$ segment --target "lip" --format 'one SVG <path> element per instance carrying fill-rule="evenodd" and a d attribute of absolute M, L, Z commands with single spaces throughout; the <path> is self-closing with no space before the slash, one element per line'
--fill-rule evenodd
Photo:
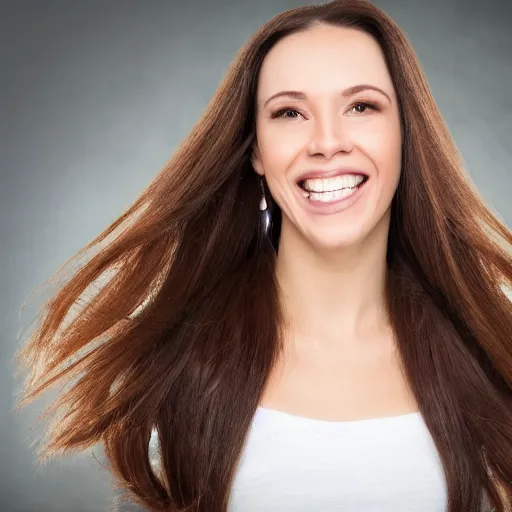
<path fill-rule="evenodd" d="M 329 178 L 349 174 L 356 175 L 360 175 L 364 176 L 368 178 L 369 174 L 361 169 L 350 167 L 339 167 L 332 170 L 322 170 L 318 169 L 312 170 L 307 171 L 297 177 L 296 182 L 299 183 L 305 181 L 306 179 L 323 178 Z"/>
<path fill-rule="evenodd" d="M 373 187 L 373 181 L 369 177 L 363 184 L 354 191 L 354 193 L 347 197 L 330 202 L 315 201 L 303 196 L 303 191 L 299 184 L 296 184 L 294 188 L 298 197 L 298 201 L 303 204 L 305 209 L 311 213 L 319 215 L 331 215 L 346 210 L 351 207 L 368 191 L 369 187 Z"/>

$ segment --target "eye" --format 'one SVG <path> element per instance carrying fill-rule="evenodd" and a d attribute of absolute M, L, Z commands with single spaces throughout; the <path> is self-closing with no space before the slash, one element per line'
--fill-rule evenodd
<path fill-rule="evenodd" d="M 352 104 L 351 110 L 356 108 L 357 107 L 364 107 L 364 111 L 362 112 L 359 109 L 358 113 L 364 113 L 365 110 L 366 112 L 366 109 L 377 110 L 378 110 L 377 106 L 373 104 L 365 102 L 358 102 L 353 105 Z"/>
<path fill-rule="evenodd" d="M 284 117 L 287 119 L 295 119 L 298 117 L 296 116 L 292 117 L 286 116 L 284 114 L 289 112 L 293 112 L 302 115 L 295 109 L 287 107 L 285 107 L 271 114 L 271 119 L 279 118 Z"/>

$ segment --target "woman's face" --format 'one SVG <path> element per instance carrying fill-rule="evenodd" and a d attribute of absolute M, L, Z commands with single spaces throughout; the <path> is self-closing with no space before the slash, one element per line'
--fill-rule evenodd
<path fill-rule="evenodd" d="M 369 34 L 353 29 L 322 25 L 301 33 L 295 33 L 280 40 L 265 57 L 260 73 L 257 92 L 256 139 L 252 161 L 254 169 L 265 178 L 272 196 L 282 211 L 281 237 L 290 233 L 304 237 L 317 248 L 337 248 L 362 242 L 379 224 L 388 229 L 390 206 L 399 181 L 401 164 L 401 133 L 398 107 L 392 82 L 379 45 Z M 384 92 L 361 87 L 365 84 L 377 88 Z"/>

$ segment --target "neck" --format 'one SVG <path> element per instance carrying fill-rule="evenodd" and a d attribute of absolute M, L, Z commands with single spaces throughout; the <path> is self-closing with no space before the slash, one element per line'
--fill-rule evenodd
<path fill-rule="evenodd" d="M 276 272 L 281 291 L 281 299 L 289 333 L 294 338 L 306 339 L 326 347 L 336 348 L 380 337 L 388 328 L 388 323 L 385 305 L 386 260 L 387 240 L 389 228 L 389 215 L 386 215 L 367 238 L 356 246 L 344 247 L 339 250 L 320 250 L 309 243 L 283 217 Z"/>

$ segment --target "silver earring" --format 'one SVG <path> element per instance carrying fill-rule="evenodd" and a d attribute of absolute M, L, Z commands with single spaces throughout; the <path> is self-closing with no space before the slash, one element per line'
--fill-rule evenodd
<path fill-rule="evenodd" d="M 265 195 L 265 189 L 264 185 L 263 178 L 260 179 L 261 194 L 261 198 L 259 206 L 260 213 L 260 225 L 262 230 L 264 234 L 268 236 L 270 232 L 271 224 L 271 213 L 268 207 Z"/>

